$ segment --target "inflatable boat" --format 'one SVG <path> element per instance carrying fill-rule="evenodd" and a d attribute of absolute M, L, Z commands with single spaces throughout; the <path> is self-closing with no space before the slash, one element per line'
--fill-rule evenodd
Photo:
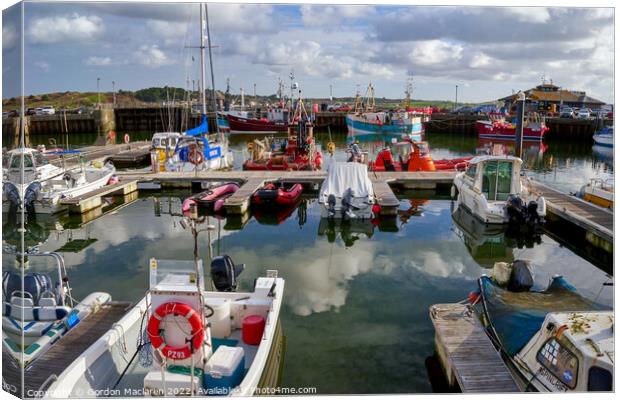
<path fill-rule="evenodd" d="M 298 183 L 294 184 L 283 184 L 279 187 L 274 183 L 266 183 L 263 187 L 258 189 L 252 196 L 251 201 L 253 205 L 260 206 L 291 206 L 297 203 L 301 196 L 303 189 L 302 185 Z"/>
<path fill-rule="evenodd" d="M 184 200 L 182 207 L 183 213 L 189 212 L 192 204 L 196 204 L 200 208 L 209 212 L 218 212 L 223 209 L 224 201 L 239 189 L 239 184 L 235 182 L 225 182 L 227 183 L 216 184 L 212 186 L 207 190 L 193 195 Z"/>

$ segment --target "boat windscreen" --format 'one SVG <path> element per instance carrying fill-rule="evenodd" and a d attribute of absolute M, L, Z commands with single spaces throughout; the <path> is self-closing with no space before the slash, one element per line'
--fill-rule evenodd
<path fill-rule="evenodd" d="M 519 352 L 529 341 L 540 328 L 547 314 L 553 312 L 601 310 L 601 306 L 588 300 L 577 293 L 576 289 L 561 277 L 556 277 L 545 291 L 539 292 L 511 292 L 500 287 L 488 277 L 484 276 L 479 281 L 485 312 L 494 329 L 503 348 L 508 355 L 513 356 Z"/>

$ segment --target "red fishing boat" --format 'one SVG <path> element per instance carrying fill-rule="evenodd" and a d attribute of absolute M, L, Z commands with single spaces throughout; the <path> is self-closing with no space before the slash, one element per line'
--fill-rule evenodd
<path fill-rule="evenodd" d="M 409 154 L 405 155 L 399 154 L 399 160 L 395 161 L 390 148 L 386 147 L 378 153 L 377 157 L 375 162 L 369 162 L 369 170 L 381 172 L 386 171 L 426 171 L 449 170 L 464 170 L 472 157 L 468 157 L 452 159 L 434 160 L 431 158 L 427 142 L 417 142 L 409 140 L 402 141 L 394 144 L 395 147 L 408 148 Z"/>
<path fill-rule="evenodd" d="M 265 134 L 287 132 L 288 125 L 286 121 L 273 121 L 266 118 L 254 118 L 237 116 L 229 114 L 225 117 L 227 117 L 231 133 Z"/>
<path fill-rule="evenodd" d="M 193 195 L 184 200 L 182 207 L 183 213 L 188 213 L 192 204 L 196 204 L 200 208 L 208 212 L 217 212 L 222 211 L 225 200 L 238 190 L 240 186 L 235 182 L 227 182 L 210 187 L 208 190 Z"/>
<path fill-rule="evenodd" d="M 492 113 L 489 116 L 489 120 L 477 121 L 476 126 L 479 138 L 488 139 L 497 139 L 510 140 L 514 141 L 516 138 L 516 124 L 506 121 L 504 115 Z M 546 133 L 549 129 L 546 125 L 544 119 L 537 114 L 530 114 L 524 119 L 523 132 L 523 141 L 541 141 Z"/>
<path fill-rule="evenodd" d="M 290 206 L 296 204 L 299 199 L 300 199 L 303 189 L 302 185 L 298 183 L 286 186 L 284 185 L 278 187 L 273 183 L 267 183 L 266 185 L 256 191 L 252 196 L 251 201 L 253 205 L 270 206 L 278 205 L 283 206 Z"/>
<path fill-rule="evenodd" d="M 279 149 L 273 149 L 269 152 L 264 152 L 264 149 L 250 146 L 251 158 L 245 161 L 243 165 L 243 170 L 319 170 L 322 163 L 322 156 L 320 151 L 316 150 L 313 134 L 313 125 L 305 110 L 301 97 L 297 103 L 295 112 L 288 124 L 287 133 L 288 131 L 287 139 Z"/>

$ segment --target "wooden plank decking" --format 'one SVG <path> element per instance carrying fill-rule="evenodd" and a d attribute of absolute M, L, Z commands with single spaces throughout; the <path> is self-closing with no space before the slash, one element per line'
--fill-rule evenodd
<path fill-rule="evenodd" d="M 108 185 L 90 192 L 83 195 L 70 198 L 62 199 L 59 204 L 68 207 L 70 213 L 78 214 L 82 214 L 88 211 L 101 206 L 103 197 L 115 194 L 126 195 L 137 190 L 137 181 L 126 180 L 115 184 Z"/>
<path fill-rule="evenodd" d="M 586 230 L 595 234 L 608 242 L 613 243 L 613 212 L 552 188 L 538 182 L 531 181 L 532 188 L 542 194 L 547 202 L 547 212 L 558 216 Z"/>
<path fill-rule="evenodd" d="M 381 207 L 380 214 L 385 215 L 396 215 L 400 203 L 396 196 L 386 181 L 382 181 L 372 180 L 373 190 L 378 203 Z"/>
<path fill-rule="evenodd" d="M 87 317 L 60 339 L 44 354 L 27 367 L 24 378 L 25 398 L 32 398 L 34 393 L 39 390 L 45 382 L 47 388 L 53 381 L 52 375 L 58 376 L 91 345 L 107 331 L 125 314 L 132 304 L 128 302 L 113 302 L 102 306 L 96 313 Z M 4 381 L 11 389 L 15 388 L 16 392 L 11 394 L 21 397 L 21 370 L 7 353 L 3 351 L 2 357 L 3 363 L 2 373 Z"/>
<path fill-rule="evenodd" d="M 225 200 L 224 205 L 226 211 L 232 214 L 243 214 L 248 211 L 250 204 L 250 199 L 254 192 L 265 183 L 265 179 L 259 178 L 250 178 L 233 194 L 229 198 Z"/>
<path fill-rule="evenodd" d="M 470 312 L 467 306 L 462 304 L 437 304 L 430 307 L 430 316 L 435 329 L 435 345 L 441 363 L 448 377 L 448 381 L 453 385 L 456 381 L 464 393 L 499 392 L 519 392 L 519 389 L 506 365 L 495 349 L 480 323 L 474 314 Z"/>

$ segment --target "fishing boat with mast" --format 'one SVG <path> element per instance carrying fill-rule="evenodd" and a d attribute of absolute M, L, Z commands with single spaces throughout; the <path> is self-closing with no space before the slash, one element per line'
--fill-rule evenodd
<path fill-rule="evenodd" d="M 357 92 L 355 103 L 354 112 L 346 115 L 346 121 L 349 137 L 357 137 L 369 135 L 394 135 L 401 136 L 405 135 L 416 141 L 421 141 L 424 130 L 424 125 L 423 116 L 417 114 L 406 110 L 393 112 L 377 111 L 375 101 L 373 84 L 369 83 L 364 98 L 361 98 Z"/>
<path fill-rule="evenodd" d="M 154 149 L 151 154 L 152 166 L 154 171 L 159 172 L 163 163 L 165 171 L 187 172 L 226 169 L 232 168 L 233 156 L 228 147 L 228 141 L 224 134 L 219 128 L 219 124 L 215 123 L 215 132 L 210 134 L 207 118 L 207 111 L 206 92 L 201 89 L 201 97 L 202 117 L 201 122 L 198 126 L 186 131 L 179 137 L 172 135 L 165 135 L 169 140 L 173 138 L 177 141 L 171 154 L 166 148 L 162 151 Z M 205 87 L 206 78 L 204 49 L 209 48 L 209 56 L 212 92 L 212 105 L 213 111 L 217 116 L 217 103 L 215 89 L 215 84 L 209 27 L 208 13 L 205 13 L 204 19 L 201 13 L 200 35 L 201 88 Z M 205 47 L 205 35 L 209 43 Z"/>
<path fill-rule="evenodd" d="M 278 146 L 274 140 L 265 144 L 264 142 L 259 146 L 254 147 L 254 141 L 249 148 L 252 157 L 243 163 L 243 170 L 281 170 L 285 171 L 290 170 L 320 170 L 322 162 L 322 154 L 316 147 L 313 134 L 313 119 L 307 113 L 301 94 L 301 90 L 299 90 L 299 96 L 294 111 L 290 116 L 287 129 L 287 137 L 285 141 L 281 141 Z"/>

